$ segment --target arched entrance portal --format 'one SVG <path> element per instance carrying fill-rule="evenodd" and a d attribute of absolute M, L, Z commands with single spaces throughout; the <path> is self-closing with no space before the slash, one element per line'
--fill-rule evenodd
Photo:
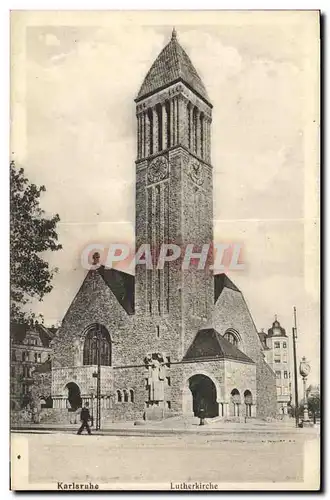
<path fill-rule="evenodd" d="M 76 411 L 77 409 L 82 407 L 82 400 L 79 387 L 76 383 L 72 382 L 71 382 L 66 385 L 66 389 L 68 390 L 68 397 L 67 397 L 70 407 L 71 410 Z"/>
<path fill-rule="evenodd" d="M 199 411 L 202 407 L 205 411 L 205 417 L 212 418 L 218 416 L 218 412 L 217 393 L 215 385 L 211 379 L 205 375 L 199 374 L 192 376 L 189 380 L 189 387 L 193 397 L 193 412 L 195 416 L 199 416 Z"/>

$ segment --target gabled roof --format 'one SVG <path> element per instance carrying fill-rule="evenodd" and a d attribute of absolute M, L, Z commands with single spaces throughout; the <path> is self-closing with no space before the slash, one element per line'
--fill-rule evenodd
<path fill-rule="evenodd" d="M 136 99 L 138 101 L 147 96 L 178 81 L 184 82 L 204 100 L 210 105 L 210 100 L 204 85 L 201 79 L 187 54 L 178 42 L 175 30 L 173 30 L 172 37 L 170 41 L 161 52 L 151 67 L 144 80 Z"/>
<path fill-rule="evenodd" d="M 50 343 L 54 336 L 54 329 L 52 328 L 50 329 L 39 323 L 33 325 L 13 323 L 10 326 L 11 338 L 15 344 L 23 344 L 27 336 L 33 336 L 38 335 L 43 346 L 49 349 Z"/>
<path fill-rule="evenodd" d="M 227 288 L 240 292 L 240 291 L 233 282 L 229 279 L 227 275 L 223 273 L 215 275 L 214 276 L 214 300 L 215 304 L 218 299 L 224 288 Z"/>
<path fill-rule="evenodd" d="M 183 360 L 214 359 L 229 359 L 249 363 L 254 363 L 251 359 L 216 331 L 214 328 L 206 327 L 206 328 L 199 330 L 194 340 L 183 358 Z"/>
<path fill-rule="evenodd" d="M 109 287 L 117 299 L 118 301 L 128 314 L 134 314 L 134 300 L 135 278 L 134 276 L 119 270 L 111 268 L 107 268 L 101 265 L 97 270 L 97 271 L 102 277 L 107 286 Z"/>

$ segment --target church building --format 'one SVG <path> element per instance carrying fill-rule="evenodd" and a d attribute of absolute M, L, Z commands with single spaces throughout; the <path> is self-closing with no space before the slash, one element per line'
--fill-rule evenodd
<path fill-rule="evenodd" d="M 265 418 L 276 415 L 276 393 L 275 374 L 265 361 L 262 343 L 242 293 L 225 274 L 214 275 L 210 268 L 199 270 L 196 264 L 182 270 L 181 259 L 164 264 L 163 269 L 148 269 L 142 264 L 137 264 L 134 276 L 119 270 L 102 266 L 89 271 L 69 308 L 53 341 L 53 358 L 51 374 L 52 419 L 65 420 L 86 401 L 95 410 L 97 364 L 100 363 L 100 399 L 102 422 L 162 418 L 179 415 L 198 415 L 203 408 L 206 417 L 240 418 L 251 417 Z M 213 198 L 211 148 L 212 105 L 204 84 L 173 30 L 172 37 L 150 68 L 135 99 L 137 126 L 135 248 L 149 242 L 153 249 L 152 259 L 156 262 L 158 250 L 163 243 L 172 243 L 184 248 L 193 243 L 198 252 L 204 243 L 213 244 Z"/>

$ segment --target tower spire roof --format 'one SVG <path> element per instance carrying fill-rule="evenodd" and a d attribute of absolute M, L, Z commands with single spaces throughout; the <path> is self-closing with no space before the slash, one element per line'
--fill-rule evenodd
<path fill-rule="evenodd" d="M 143 82 L 137 97 L 136 102 L 147 96 L 178 81 L 182 81 L 194 92 L 210 105 L 210 100 L 204 85 L 197 71 L 193 65 L 188 55 L 178 42 L 176 29 L 173 27 L 171 38 L 169 42 L 160 53 L 152 65 Z"/>

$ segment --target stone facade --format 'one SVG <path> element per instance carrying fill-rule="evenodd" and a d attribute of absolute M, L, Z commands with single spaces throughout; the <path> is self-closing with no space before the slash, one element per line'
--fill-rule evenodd
<path fill-rule="evenodd" d="M 97 360 L 100 360 L 100 390 L 102 421 L 129 420 L 159 418 L 181 414 L 197 414 L 202 410 L 210 417 L 271 416 L 276 395 L 273 373 L 265 364 L 261 343 L 242 294 L 227 278 L 214 277 L 209 265 L 200 271 L 194 263 L 187 269 L 182 268 L 182 257 L 167 263 L 160 270 L 156 267 L 161 245 L 174 243 L 184 250 L 192 243 L 194 252 L 201 251 L 203 245 L 213 243 L 213 197 L 211 151 L 211 133 L 212 109 L 204 87 L 191 62 L 174 36 L 159 56 L 147 77 L 136 100 L 137 133 L 136 188 L 136 249 L 147 243 L 151 245 L 153 269 L 148 270 L 144 264 L 136 265 L 135 280 L 124 273 L 99 267 L 89 272 L 68 310 L 52 344 L 54 351 L 51 386 L 54 407 L 50 418 L 64 420 L 85 402 L 89 402 L 94 414 L 97 385 Z M 203 340 L 203 331 L 210 340 L 210 349 Z M 169 64 L 175 81 L 168 82 Z M 205 330 L 211 321 L 214 329 Z M 208 255 L 207 264 L 213 263 Z"/>

